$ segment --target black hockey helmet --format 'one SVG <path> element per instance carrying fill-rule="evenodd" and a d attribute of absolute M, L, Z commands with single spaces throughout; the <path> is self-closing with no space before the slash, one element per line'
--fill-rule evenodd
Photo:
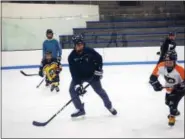
<path fill-rule="evenodd" d="M 52 29 L 47 29 L 46 32 L 46 34 L 53 34 L 53 33 Z"/>
<path fill-rule="evenodd" d="M 80 43 L 84 44 L 84 39 L 82 35 L 80 34 L 76 34 L 78 35 L 74 35 L 72 38 L 72 40 L 74 44 L 75 45 Z"/>

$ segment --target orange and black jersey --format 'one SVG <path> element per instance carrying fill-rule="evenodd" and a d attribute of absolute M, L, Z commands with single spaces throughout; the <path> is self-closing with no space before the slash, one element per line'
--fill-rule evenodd
<path fill-rule="evenodd" d="M 158 64 L 153 71 L 152 76 L 155 77 L 156 77 L 156 79 L 160 76 L 158 75 L 163 75 L 165 79 L 165 86 L 169 87 L 168 89 L 167 87 L 167 92 L 170 93 L 171 93 L 173 86 L 177 84 L 182 83 L 185 79 L 185 71 L 183 67 L 178 64 L 176 64 L 176 65 L 173 70 L 174 71 L 169 72 L 171 73 L 168 72 L 166 67 L 165 66 L 165 62 L 162 62 Z"/>

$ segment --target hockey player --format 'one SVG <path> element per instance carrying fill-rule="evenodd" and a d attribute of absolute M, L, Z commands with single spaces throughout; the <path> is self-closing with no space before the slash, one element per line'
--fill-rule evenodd
<path fill-rule="evenodd" d="M 55 90 L 54 89 L 58 92 L 59 92 L 59 80 L 60 82 L 59 75 L 60 71 L 61 73 L 62 67 L 59 61 L 58 62 L 56 58 L 52 58 L 52 53 L 50 52 L 46 52 L 45 54 L 45 58 L 42 61 L 40 66 L 39 75 L 42 77 L 44 77 L 45 74 L 46 78 L 46 86 L 52 85 L 51 86 L 51 91 Z"/>
<path fill-rule="evenodd" d="M 71 114 L 71 117 L 76 117 L 80 116 L 85 115 L 84 104 L 82 104 L 79 95 L 82 95 L 84 92 L 82 87 L 82 83 L 85 82 L 89 82 L 92 87 L 96 93 L 100 96 L 103 101 L 105 106 L 113 115 L 117 115 L 117 112 L 113 107 L 111 102 L 107 94 L 103 88 L 102 88 L 100 80 L 101 79 L 103 74 L 102 65 L 102 58 L 100 54 L 96 52 L 93 48 L 86 47 L 82 36 L 80 35 L 75 35 L 73 38 L 74 45 L 74 49 L 70 54 L 68 58 L 69 65 L 70 71 L 72 78 L 69 91 L 72 98 L 77 97 L 73 101 L 75 108 L 76 106 L 77 112 Z"/>
<path fill-rule="evenodd" d="M 176 47 L 175 36 L 176 38 L 175 33 L 170 32 L 168 36 L 162 44 L 160 50 L 161 51 L 156 53 L 159 55 L 160 55 L 160 57 L 158 63 L 162 62 L 167 51 L 170 50 L 175 50 Z"/>
<path fill-rule="evenodd" d="M 47 41 L 46 39 L 43 43 L 43 58 L 45 57 L 45 53 L 48 51 L 52 52 L 52 57 L 55 58 L 60 62 L 61 60 L 61 51 L 62 53 L 61 48 L 61 46 L 56 39 L 53 38 L 53 31 L 50 29 L 49 28 L 46 32 Z"/>
<path fill-rule="evenodd" d="M 161 75 L 163 75 L 167 84 L 164 86 L 169 88 L 166 88 L 167 94 L 166 92 L 165 102 L 168 107 L 169 107 L 170 113 L 168 117 L 169 121 L 168 124 L 172 126 L 175 124 L 175 116 L 181 115 L 180 114 L 180 113 L 177 108 L 178 108 L 179 101 L 181 100 L 185 93 L 185 72 L 184 68 L 176 63 L 177 57 L 177 55 L 175 51 L 168 51 L 165 55 L 164 62 L 159 63 L 154 70 L 150 78 L 150 83 L 153 87 L 155 91 L 160 91 L 164 88 L 163 87 L 158 80 L 158 76 Z"/>

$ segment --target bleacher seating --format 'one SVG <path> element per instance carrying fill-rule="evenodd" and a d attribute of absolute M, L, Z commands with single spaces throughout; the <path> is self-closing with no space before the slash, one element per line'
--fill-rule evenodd
<path fill-rule="evenodd" d="M 147 2 L 138 2 L 138 5 L 134 6 L 120 6 L 117 1 L 95 1 L 99 4 L 100 20 L 99 22 L 91 21 L 87 22 L 87 28 L 73 28 L 73 34 L 79 34 L 79 33 L 83 34 L 86 42 L 90 47 L 125 47 L 132 46 L 130 47 L 145 46 L 159 46 L 160 43 L 168 33 L 172 31 L 177 33 L 177 45 L 184 45 L 185 39 L 185 13 L 184 6 L 182 1 L 173 2 L 153 2 L 155 1 Z M 60 39 L 62 44 L 64 48 L 68 48 L 73 47 L 71 40 L 71 35 L 62 35 L 61 33 Z"/>

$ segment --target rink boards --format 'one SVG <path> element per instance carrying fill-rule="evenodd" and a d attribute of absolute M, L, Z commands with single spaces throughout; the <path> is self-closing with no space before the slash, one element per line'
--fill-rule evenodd
<path fill-rule="evenodd" d="M 132 47 L 130 48 L 102 48 L 96 49 L 102 56 L 104 61 L 104 65 L 128 65 L 147 64 L 155 64 L 156 62 L 159 58 L 159 56 L 155 54 L 161 49 L 158 47 Z M 13 69 L 32 68 L 38 68 L 40 61 L 42 58 L 42 51 L 40 50 L 36 50 L 34 51 L 20 51 L 2 52 L 2 68 L 3 70 L 8 69 Z M 63 66 L 68 66 L 68 56 L 72 50 L 70 49 L 66 49 L 62 50 L 62 62 Z M 178 54 L 178 59 L 180 63 L 184 63 L 184 46 L 177 46 L 176 50 Z"/>

